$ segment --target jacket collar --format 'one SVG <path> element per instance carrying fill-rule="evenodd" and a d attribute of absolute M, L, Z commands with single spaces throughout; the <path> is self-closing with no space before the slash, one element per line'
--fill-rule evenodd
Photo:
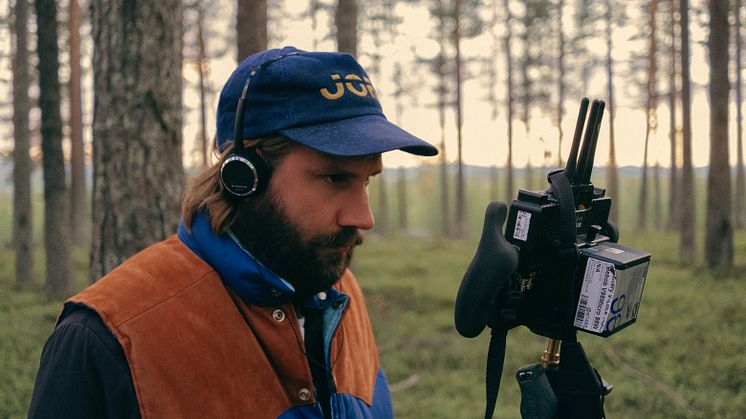
<path fill-rule="evenodd" d="M 224 282 L 240 296 L 246 303 L 265 307 L 282 305 L 288 303 L 290 297 L 295 291 L 294 287 L 287 281 L 277 275 L 259 261 L 239 243 L 238 239 L 231 233 L 216 235 L 212 230 L 208 216 L 205 211 L 201 211 L 194 217 L 190 232 L 186 227 L 182 218 L 178 227 L 178 237 L 186 246 L 216 271 Z M 319 295 L 308 299 L 303 305 L 308 307 L 321 308 L 338 299 L 342 294 L 331 287 L 320 299 Z"/>
<path fill-rule="evenodd" d="M 278 276 L 255 259 L 253 255 L 241 246 L 235 236 L 231 233 L 220 235 L 213 234 L 207 214 L 203 210 L 194 217 L 190 232 L 186 227 L 182 218 L 179 223 L 178 232 L 179 239 L 196 254 L 213 268 L 227 285 L 237 292 L 246 303 L 262 306 L 274 306 L 286 303 L 295 290 L 291 284 Z"/>

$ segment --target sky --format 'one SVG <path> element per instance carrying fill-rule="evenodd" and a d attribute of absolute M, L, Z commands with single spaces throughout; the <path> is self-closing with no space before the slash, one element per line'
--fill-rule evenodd
<path fill-rule="evenodd" d="M 436 145 L 440 142 L 441 135 L 432 87 L 435 81 L 425 70 L 412 64 L 415 55 L 431 59 L 439 50 L 434 38 L 435 24 L 425 7 L 398 3 L 393 11 L 403 19 L 397 37 L 382 47 L 381 74 L 371 76 L 387 117 L 415 135 Z M 505 166 L 507 153 L 507 127 L 504 100 L 504 58 L 500 50 L 497 57 L 488 57 L 484 54 L 491 49 L 491 35 L 487 33 L 462 43 L 463 56 L 492 58 L 497 67 L 500 80 L 496 91 L 500 101 L 496 120 L 491 117 L 492 106 L 484 100 L 486 87 L 482 80 L 472 79 L 465 82 L 463 89 L 463 157 L 466 164 L 484 166 Z M 328 34 L 332 16 L 327 12 L 320 12 L 315 33 L 307 13 L 308 0 L 284 0 L 281 7 L 284 18 L 270 23 L 270 48 L 292 45 L 301 49 L 334 50 L 337 44 Z M 707 83 L 708 77 L 706 33 L 697 23 L 703 19 L 692 16 L 692 40 L 693 122 L 693 162 L 695 166 L 706 166 L 709 160 Z M 620 78 L 616 83 L 617 116 L 615 121 L 617 165 L 641 165 L 643 158 L 645 131 L 645 117 L 640 105 L 643 101 L 632 93 Z M 535 167 L 557 161 L 557 130 L 546 116 L 537 111 L 532 114 L 528 135 L 521 121 L 514 120 L 514 165 L 520 167 L 529 163 Z M 219 90 L 236 65 L 234 52 L 230 48 L 227 54 L 210 62 L 210 83 L 215 93 L 208 104 L 208 137 L 215 135 L 214 116 Z M 659 128 L 650 138 L 648 163 L 668 166 L 670 162 L 667 101 L 662 98 L 658 111 Z M 629 39 L 639 28 L 632 26 L 614 32 L 615 46 L 614 56 L 619 74 L 630 53 L 645 46 Z M 416 101 L 406 100 L 402 115 L 396 115 L 396 105 L 392 93 L 397 88 L 392 78 L 394 62 L 403 62 L 404 75 L 400 81 L 415 91 Z M 193 165 L 194 140 L 197 136 L 199 114 L 194 110 L 185 112 L 184 139 L 185 166 Z M 232 31 L 235 6 L 234 0 L 217 0 L 220 10 L 207 25 L 214 32 Z M 581 97 L 567 97 L 565 104 L 563 158 L 567 156 Z M 391 152 L 384 155 L 384 163 L 387 167 L 414 166 L 425 163 L 435 163 L 438 159 L 417 157 L 401 152 Z M 449 162 L 456 161 L 457 147 L 454 112 L 448 111 L 446 125 L 446 157 Z M 605 100 L 607 84 L 600 65 L 588 82 L 589 90 L 584 96 Z M 608 160 L 608 113 L 603 122 L 596 156 L 596 166 L 604 166 Z M 359 62 L 370 71 L 371 59 L 366 55 L 374 49 L 367 33 L 360 33 L 358 50 Z M 736 163 L 735 124 L 735 105 L 731 105 L 731 162 Z M 198 99 L 194 90 L 187 88 L 183 94 L 185 109 L 198 107 Z M 193 66 L 184 65 L 183 74 L 188 84 L 196 85 L 197 74 Z M 89 90 L 83 99 L 88 123 L 92 118 L 92 95 Z M 10 47 L 7 27 L 0 30 L 0 49 L 7 51 Z M 571 32 L 572 10 L 567 6 L 563 18 L 567 32 Z M 90 38 L 85 36 L 89 28 L 82 28 L 84 49 L 92 50 Z M 91 86 L 90 63 L 83 62 L 84 71 L 88 69 L 84 86 Z M 588 46 L 602 53 L 605 49 L 600 38 Z M 12 127 L 0 127 L 1 136 L 12 138 Z M 645 22 L 636 15 L 637 8 L 631 7 L 631 22 Z M 0 13 L 8 13 L 7 0 L 0 0 Z M 0 68 L 4 78 L 9 78 L 8 66 L 5 62 Z M 0 95 L 11 98 L 8 86 L 0 88 Z M 493 30 L 500 37 L 504 28 L 498 25 Z M 217 46 L 215 39 L 208 39 L 208 48 Z M 545 148 L 551 151 L 550 161 L 545 160 Z M 666 56 L 661 54 L 660 65 L 666 65 Z M 90 126 L 86 133 L 86 141 L 90 141 Z"/>
<path fill-rule="evenodd" d="M 431 105 L 437 101 L 431 91 L 434 78 L 411 65 L 415 50 L 418 56 L 432 58 L 438 53 L 438 44 L 433 38 L 434 23 L 424 6 L 412 6 L 399 3 L 394 12 L 404 20 L 399 27 L 400 35 L 390 44 L 383 47 L 382 75 L 372 78 L 387 117 L 415 135 L 437 145 L 441 138 L 437 110 Z M 484 166 L 505 166 L 507 155 L 507 125 L 504 101 L 504 58 L 501 53 L 496 59 L 501 84 L 496 88 L 501 101 L 497 118 L 493 121 L 491 105 L 484 100 L 485 86 L 481 80 L 468 80 L 464 86 L 463 158 L 466 164 Z M 708 72 L 705 32 L 692 21 L 692 80 L 695 85 L 693 89 L 693 162 L 695 166 L 706 166 L 709 160 L 707 88 Z M 616 80 L 617 111 L 615 133 L 618 165 L 642 165 L 645 131 L 645 116 L 640 107 L 641 99 L 625 95 L 625 82 Z M 336 45 L 333 39 L 323 40 L 331 23 L 328 14 L 320 13 L 316 34 L 312 29 L 311 19 L 303 13 L 308 7 L 308 0 L 284 0 L 284 10 L 294 16 L 284 18 L 281 24 L 274 26 L 277 39 L 270 41 L 270 48 L 292 45 L 301 49 L 312 50 L 315 44 L 318 50 L 334 50 Z M 556 161 L 558 133 L 547 116 L 535 111 L 531 119 L 529 135 L 520 121 L 514 120 L 514 165 L 521 167 L 529 163 L 535 167 L 545 164 L 544 149 L 552 150 L 551 162 Z M 651 166 L 657 161 L 663 166 L 670 166 L 670 152 L 667 102 L 662 98 L 658 111 L 659 129 L 651 135 L 648 162 Z M 417 104 L 407 103 L 400 119 L 395 118 L 396 104 L 391 93 L 395 88 L 391 75 L 396 61 L 405 63 L 406 83 L 417 85 Z M 638 42 L 628 40 L 640 28 L 630 27 L 614 32 L 615 44 L 614 59 L 618 61 L 617 72 L 622 73 L 622 63 L 633 50 L 645 47 Z M 569 154 L 570 140 L 577 116 L 581 96 L 566 98 L 563 124 L 564 138 L 562 150 L 563 159 Z M 234 56 L 211 63 L 211 80 L 218 91 L 235 66 Z M 393 152 L 383 155 L 386 167 L 411 166 L 434 161 L 430 158 L 415 157 L 402 152 Z M 466 57 L 481 56 L 490 49 L 492 36 L 486 35 L 463 41 L 462 51 Z M 446 143 L 446 159 L 455 162 L 457 155 L 457 137 L 455 127 L 455 115 L 452 111 L 447 114 Z M 608 112 L 602 126 L 596 157 L 596 166 L 606 165 L 609 159 Z M 603 67 L 599 67 L 589 83 L 588 97 L 605 100 L 606 86 Z M 364 67 L 369 68 L 370 60 L 365 54 L 373 48 L 370 39 L 364 33 L 360 36 L 358 50 L 359 60 Z M 736 164 L 735 128 L 735 107 L 732 106 L 731 161 Z M 196 137 L 198 127 L 194 120 L 185 127 L 185 142 Z M 602 52 L 605 48 L 600 38 L 589 47 Z M 570 24 L 572 11 L 568 6 L 562 19 Z M 632 22 L 641 21 L 634 8 L 630 8 Z M 184 94 L 186 103 L 194 100 L 188 92 Z M 667 58 L 661 53 L 660 65 L 666 65 Z M 502 36 L 502 28 L 494 28 L 497 34 Z M 195 72 L 187 77 L 197 78 Z"/>

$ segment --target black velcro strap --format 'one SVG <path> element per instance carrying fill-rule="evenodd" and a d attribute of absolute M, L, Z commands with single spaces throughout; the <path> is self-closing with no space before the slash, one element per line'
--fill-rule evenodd
<path fill-rule="evenodd" d="M 506 343 L 507 329 L 499 328 L 493 328 L 490 341 L 487 361 L 486 376 L 486 395 L 487 401 L 485 415 L 485 419 L 492 419 L 497 400 L 504 363 L 506 348 Z"/>
<path fill-rule="evenodd" d="M 574 247 L 576 242 L 575 209 L 575 203 L 572 186 L 564 170 L 558 170 L 548 174 L 548 179 L 550 183 L 552 195 L 558 200 L 560 214 L 559 217 L 559 236 L 562 248 Z"/>

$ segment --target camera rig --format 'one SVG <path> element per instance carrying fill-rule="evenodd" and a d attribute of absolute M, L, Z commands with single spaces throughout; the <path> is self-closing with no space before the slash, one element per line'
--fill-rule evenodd
<path fill-rule="evenodd" d="M 604 418 L 603 399 L 611 390 L 590 363 L 577 339 L 577 330 L 607 337 L 636 322 L 651 255 L 619 244 L 619 231 L 608 219 L 612 201 L 605 190 L 594 186 L 590 179 L 605 103 L 594 99 L 588 112 L 589 100 L 583 97 L 566 167 L 548 174 L 550 188 L 544 191 L 520 191 L 508 210 L 503 203 L 492 203 L 487 207 L 482 235 L 477 251 L 461 282 L 455 305 L 455 325 L 460 334 L 466 337 L 477 337 L 487 325 L 492 329 L 487 368 L 487 406 L 485 417 L 490 419 L 495 406 L 504 359 L 507 331 L 522 324 L 533 332 L 550 339 L 539 364 L 531 364 L 519 369 L 516 376 L 522 391 L 521 410 L 523 417 Z M 507 223 L 504 234 L 502 228 L 507 215 Z"/>

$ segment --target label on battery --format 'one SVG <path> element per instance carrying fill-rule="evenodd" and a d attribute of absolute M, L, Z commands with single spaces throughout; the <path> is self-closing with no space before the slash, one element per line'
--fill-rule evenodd
<path fill-rule="evenodd" d="M 514 232 L 513 235 L 514 238 L 523 241 L 527 241 L 528 234 L 530 225 L 531 213 L 524 211 L 518 210 L 517 212 Z"/>
<path fill-rule="evenodd" d="M 592 258 L 588 258 L 586 268 L 575 317 L 574 326 L 582 329 L 599 333 L 603 332 L 606 326 L 608 316 L 611 310 L 615 292 L 616 284 L 616 277 L 615 266 L 611 263 Z"/>

